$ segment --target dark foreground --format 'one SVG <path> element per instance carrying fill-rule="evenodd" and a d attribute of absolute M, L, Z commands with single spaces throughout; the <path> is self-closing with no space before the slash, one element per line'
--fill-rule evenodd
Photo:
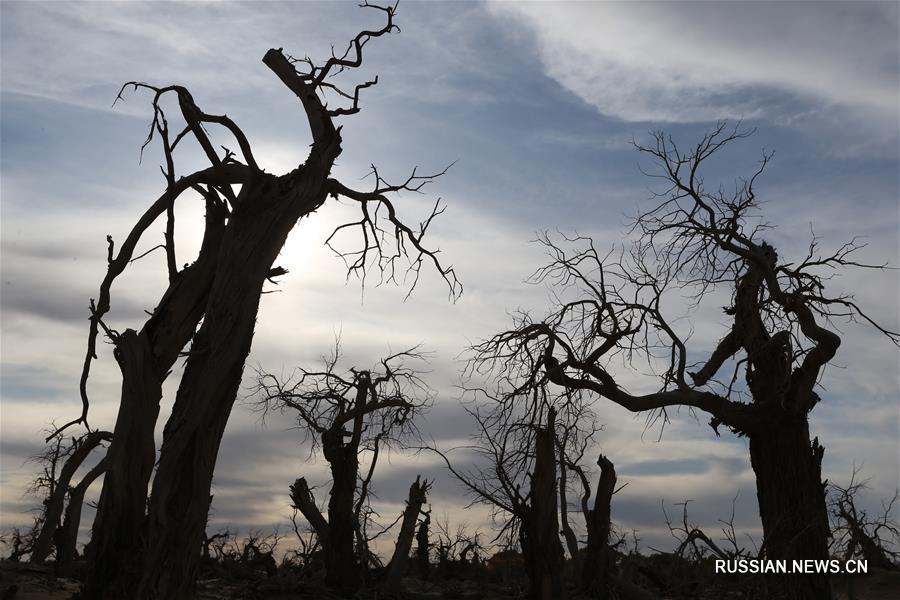
<path fill-rule="evenodd" d="M 661 565 L 659 556 L 631 557 L 630 570 L 623 571 L 615 583 L 614 594 L 624 600 L 738 599 L 766 598 L 763 578 L 714 576 L 708 573 L 704 566 L 690 563 Z M 374 582 L 355 597 L 361 599 L 441 600 L 446 599 L 479 600 L 510 600 L 527 597 L 527 579 L 516 567 L 496 567 L 485 563 L 480 565 L 466 565 L 465 572 L 442 574 L 436 573 L 428 581 L 413 577 L 404 578 L 398 590 L 389 593 Z M 267 575 L 264 570 L 209 569 L 198 583 L 198 598 L 202 600 L 311 599 L 336 600 L 341 597 L 327 592 L 319 573 L 306 573 L 283 567 Z M 0 560 L 0 600 L 68 600 L 76 594 L 82 584 L 76 579 L 63 579 L 52 576 L 52 568 Z M 900 597 L 900 572 L 877 569 L 867 575 L 834 578 L 832 582 L 835 598 L 841 600 L 893 600 Z M 572 587 L 569 598 L 586 598 L 575 593 Z"/>

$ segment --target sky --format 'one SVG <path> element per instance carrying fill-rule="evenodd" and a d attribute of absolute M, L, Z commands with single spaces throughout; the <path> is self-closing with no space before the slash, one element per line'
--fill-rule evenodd
<path fill-rule="evenodd" d="M 373 163 L 390 179 L 403 178 L 414 166 L 429 172 L 452 168 L 419 195 L 405 194 L 396 201 L 403 218 L 417 224 L 439 196 L 447 211 L 429 229 L 429 240 L 456 269 L 466 291 L 454 304 L 436 273 L 428 271 L 408 300 L 406 287 L 348 280 L 342 262 L 322 245 L 331 228 L 353 216 L 353 206 L 331 203 L 298 224 L 276 263 L 290 270 L 275 292 L 263 296 L 249 364 L 277 372 L 318 365 L 340 335 L 347 367 L 375 365 L 381 356 L 419 344 L 432 352 L 428 380 L 436 399 L 420 428 L 443 449 L 465 444 L 472 427 L 459 401 L 459 375 L 466 346 L 505 328 L 513 310 L 545 311 L 549 290 L 523 282 L 545 257 L 531 240 L 544 229 L 592 236 L 600 248 L 622 243 L 629 215 L 647 204 L 654 188 L 633 145 L 660 128 L 687 145 L 723 118 L 757 130 L 712 163 L 706 179 L 727 185 L 752 172 L 765 149 L 776 153 L 758 188 L 766 219 L 777 226 L 765 236 L 787 257 L 802 258 L 813 229 L 827 249 L 861 235 L 867 244 L 860 259 L 900 266 L 900 125 L 900 14 L 897 3 L 852 2 L 478 3 L 401 2 L 396 19 L 403 32 L 370 42 L 356 82 L 377 74 L 380 83 L 364 93 L 361 113 L 341 119 L 344 151 L 333 173 L 357 188 Z M 105 272 L 106 234 L 122 240 L 139 213 L 164 190 L 157 147 L 140 154 L 151 114 L 147 94 L 130 92 L 112 106 L 122 82 L 183 83 L 206 112 L 229 115 L 249 136 L 257 161 L 269 172 L 288 172 L 305 158 L 310 140 L 297 101 L 260 62 L 269 47 L 321 59 L 365 28 L 381 26 L 380 15 L 349 2 L 3 2 L 0 6 L 0 336 L 0 529 L 25 524 L 38 500 L 24 494 L 45 427 L 76 417 L 80 409 L 77 387 L 87 331 L 88 306 Z M 663 434 L 644 430 L 644 419 L 602 401 L 593 406 L 604 427 L 596 447 L 614 461 L 624 488 L 614 499 L 613 519 L 623 531 L 636 529 L 644 547 L 671 545 L 660 508 L 690 499 L 692 520 L 714 532 L 736 504 L 735 526 L 759 540 L 759 522 L 746 442 L 726 433 L 717 438 L 702 419 L 676 413 Z M 844 341 L 824 380 L 810 428 L 826 448 L 823 477 L 845 483 L 856 465 L 871 482 L 865 504 L 876 507 L 900 485 L 900 385 L 897 350 L 882 336 L 860 324 L 838 323 Z M 320 485 L 327 483 L 325 464 L 311 460 L 289 415 L 259 419 L 246 381 L 227 428 L 215 474 L 212 528 L 288 530 L 288 485 L 301 475 Z M 429 499 L 434 514 L 487 531 L 490 525 L 484 508 L 463 509 L 467 497 L 432 456 L 394 453 L 380 465 L 373 484 L 383 515 L 399 514 L 410 482 L 420 473 L 437 481 Z M 166 286 L 164 257 L 151 253 L 115 283 L 109 326 L 138 329 Z M 849 291 L 887 328 L 900 329 L 900 280 L 896 271 L 839 273 L 829 284 L 835 292 Z M 91 424 L 109 429 L 114 425 L 120 382 L 109 344 L 102 344 L 90 383 Z M 722 336 L 722 312 L 715 306 L 679 321 L 700 352 Z M 177 248 L 184 263 L 197 251 L 201 205 L 178 208 Z M 166 383 L 158 432 L 171 409 L 179 370 Z M 618 375 L 636 390 L 653 382 L 636 369 Z M 197 156 L 183 155 L 179 173 L 203 166 Z M 161 222 L 150 230 L 144 249 L 162 242 Z"/>

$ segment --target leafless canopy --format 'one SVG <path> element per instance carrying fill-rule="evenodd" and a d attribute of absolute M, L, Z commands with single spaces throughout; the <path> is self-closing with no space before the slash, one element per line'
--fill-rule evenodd
<path fill-rule="evenodd" d="M 900 525 L 894 517 L 897 503 L 900 498 L 900 491 L 896 491 L 889 499 L 882 502 L 880 511 L 873 512 L 864 508 L 862 495 L 867 489 L 868 481 L 860 478 L 859 469 L 855 468 L 847 485 L 829 484 L 829 507 L 831 515 L 832 552 L 846 559 L 858 557 L 869 561 L 870 566 L 894 570 L 900 569 Z"/>
<path fill-rule="evenodd" d="M 553 397 L 547 395 L 546 389 L 533 389 L 529 395 L 509 396 L 502 381 L 495 389 L 473 388 L 465 390 L 468 397 L 464 407 L 476 426 L 470 444 L 446 450 L 433 447 L 428 449 L 441 456 L 452 476 L 460 482 L 469 493 L 473 502 L 486 504 L 493 509 L 493 518 L 500 531 L 491 543 L 499 542 L 508 546 L 514 545 L 523 516 L 530 502 L 529 479 L 534 470 L 536 437 L 538 430 L 546 425 L 551 409 L 555 414 L 555 444 L 558 457 L 563 516 L 567 509 L 567 493 L 570 489 L 570 471 L 577 475 L 580 495 L 579 506 L 585 513 L 591 496 L 590 472 L 582 463 L 585 453 L 593 444 L 600 428 L 582 393 L 572 392 Z"/>
<path fill-rule="evenodd" d="M 175 246 L 175 202 L 193 193 L 207 204 L 207 218 L 204 245 L 214 246 L 219 242 L 224 219 L 227 223 L 235 210 L 250 210 L 241 204 L 248 190 L 268 176 L 254 155 L 250 141 L 240 127 L 226 115 L 210 114 L 199 108 L 189 90 L 181 85 L 157 86 L 133 80 L 123 85 L 115 101 L 123 100 L 126 90 L 149 92 L 153 115 L 141 153 L 156 139 L 161 145 L 164 164 L 161 168 L 167 189 L 151 204 L 119 245 L 107 235 L 107 270 L 96 299 L 90 300 L 90 324 L 80 385 L 81 415 L 60 427 L 60 431 L 79 423 L 88 427 L 88 383 L 92 361 L 97 358 L 97 339 L 101 332 L 114 343 L 121 335 L 104 321 L 110 309 L 113 284 L 132 262 L 163 249 L 172 293 L 183 279 L 201 279 L 197 265 L 188 263 L 180 268 Z M 422 175 L 416 168 L 402 183 L 388 183 L 373 165 L 374 185 L 370 190 L 357 190 L 331 177 L 326 180 L 325 197 L 346 198 L 360 207 L 360 220 L 339 226 L 325 242 L 331 247 L 340 232 L 355 229 L 362 235 L 358 249 L 336 251 L 347 263 L 348 273 L 364 278 L 367 269 L 377 269 L 383 281 L 408 284 L 410 294 L 415 287 L 423 264 L 432 264 L 445 281 L 453 300 L 463 291 L 454 269 L 440 261 L 438 249 L 427 247 L 423 238 L 432 221 L 444 211 L 438 200 L 427 217 L 416 226 L 409 226 L 399 215 L 393 197 L 404 192 L 417 193 L 445 171 Z M 275 48 L 265 55 L 263 61 L 300 100 L 306 114 L 313 142 L 306 164 L 328 164 L 340 153 L 338 128 L 332 120 L 360 112 L 361 92 L 377 84 L 377 79 L 357 84 L 348 92 L 339 85 L 337 77 L 362 65 L 364 48 L 371 40 L 400 30 L 394 23 L 397 6 L 379 6 L 366 2 L 360 6 L 383 13 L 386 21 L 382 29 L 360 31 L 342 55 L 333 55 L 320 65 L 309 58 L 296 59 Z M 175 151 L 189 145 L 188 140 L 194 140 L 210 166 L 181 176 L 176 168 Z M 137 252 L 149 228 L 161 217 L 165 218 L 164 242 L 153 246 L 147 251 Z M 210 128 L 222 128 L 233 140 L 234 150 L 214 144 Z M 165 104 L 172 97 L 177 107 L 177 123 L 171 121 Z M 281 177 L 286 188 L 305 165 Z M 335 95 L 344 103 L 341 107 L 328 108 L 328 95 Z M 272 269 L 272 276 L 287 273 L 278 267 Z M 158 318 L 162 305 L 155 310 L 151 319 Z M 307 215 L 318 209 L 320 205 L 309 207 Z"/>
<path fill-rule="evenodd" d="M 307 434 L 306 438 L 314 451 L 321 442 L 321 436 L 335 430 L 346 430 L 357 446 L 375 451 L 379 448 L 417 435 L 415 417 L 427 409 L 432 402 L 433 392 L 422 378 L 425 355 L 416 347 L 384 357 L 376 368 L 369 370 L 348 369 L 345 373 L 340 370 L 342 350 L 339 341 L 330 356 L 323 358 L 323 369 L 316 371 L 301 368 L 285 378 L 257 369 L 257 378 L 252 394 L 263 418 L 272 411 L 296 415 L 299 429 Z"/>
<path fill-rule="evenodd" d="M 801 260 L 786 262 L 761 236 L 767 227 L 759 218 L 755 183 L 773 156 L 766 152 L 752 176 L 738 181 L 733 190 L 706 188 L 702 172 L 707 160 L 726 146 L 753 133 L 721 123 L 685 152 L 663 133 L 654 133 L 651 144 L 636 148 L 653 159 L 654 169 L 646 174 L 663 182 L 664 189 L 655 195 L 655 206 L 635 217 L 631 231 L 636 241 L 620 250 L 601 253 L 590 238 L 576 236 L 557 241 L 545 233 L 538 240 L 547 248 L 549 263 L 532 275 L 532 282 L 550 284 L 555 310 L 540 320 L 522 312 L 515 317 L 513 327 L 475 346 L 472 370 L 497 374 L 510 384 L 509 397 L 521 397 L 552 383 L 567 389 L 589 391 L 634 412 L 650 411 L 649 422 L 666 417 L 667 407 L 684 406 L 708 412 L 713 429 L 722 424 L 739 433 L 750 433 L 760 425 L 760 417 L 774 406 L 785 413 L 806 414 L 819 399 L 814 390 L 823 369 L 836 352 L 841 340 L 829 325 L 835 318 L 868 323 L 897 344 L 900 336 L 876 323 L 849 295 L 829 296 L 824 285 L 836 270 L 852 267 L 882 269 L 886 266 L 857 262 L 854 254 L 865 245 L 855 239 L 830 253 L 822 253 L 814 236 Z M 731 322 L 719 344 L 701 361 L 664 308 L 668 300 L 679 295 L 699 304 L 722 285 L 731 289 L 731 304 L 724 309 Z M 617 363 L 633 366 L 639 360 L 658 370 L 659 389 L 652 393 L 631 394 L 613 372 Z M 729 360 L 733 366 L 732 373 L 719 373 Z M 748 390 L 756 403 L 741 401 Z M 747 385 L 737 382 L 742 372 Z"/>

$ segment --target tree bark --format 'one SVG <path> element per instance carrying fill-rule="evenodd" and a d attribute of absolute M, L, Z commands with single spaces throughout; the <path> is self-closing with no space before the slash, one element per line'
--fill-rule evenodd
<path fill-rule="evenodd" d="M 69 491 L 71 479 L 92 450 L 102 442 L 112 440 L 112 434 L 105 431 L 94 431 L 85 435 L 78 443 L 77 447 L 64 463 L 52 495 L 45 502 L 44 520 L 43 525 L 32 548 L 29 562 L 36 564 L 41 564 L 46 560 L 53 548 L 55 534 L 60 525 L 60 521 L 64 510 L 65 499 Z"/>
<path fill-rule="evenodd" d="M 354 502 L 358 471 L 358 448 L 343 442 L 343 429 L 328 431 L 323 437 L 324 453 L 330 465 L 333 483 L 329 498 L 328 511 L 329 535 L 325 547 L 326 585 L 338 593 L 349 597 L 355 593 L 361 582 L 360 565 L 354 547 L 355 531 L 356 533 Z"/>
<path fill-rule="evenodd" d="M 527 572 L 530 583 L 530 597 L 534 600 L 556 600 L 566 597 L 562 579 L 564 554 L 559 537 L 556 484 L 555 437 L 555 412 L 551 409 L 547 428 L 539 428 L 536 433 L 534 472 L 531 476 L 530 503 L 525 509 L 520 530 L 520 538 Z"/>
<path fill-rule="evenodd" d="M 827 560 L 829 530 L 825 497 L 825 487 L 821 480 L 821 463 L 824 450 L 817 439 L 810 442 L 807 417 L 803 414 L 789 418 L 783 416 L 767 430 L 750 436 L 751 463 L 756 476 L 758 502 L 764 533 L 763 551 L 766 559 L 787 560 L 789 569 L 791 561 L 808 559 Z M 780 575 L 766 579 L 772 598 L 790 600 L 828 600 L 832 597 L 828 577 L 823 574 Z"/>
<path fill-rule="evenodd" d="M 208 506 L 209 492 L 220 442 L 238 390 L 245 361 L 250 349 L 263 283 L 289 232 L 299 218 L 318 207 L 325 199 L 325 180 L 327 175 L 310 166 L 280 178 L 262 174 L 256 182 L 245 184 L 226 230 L 202 326 L 196 333 L 172 414 L 165 428 L 158 470 L 154 481 L 149 518 L 149 547 L 138 598 L 190 598 Z"/>
<path fill-rule="evenodd" d="M 339 134 L 312 87 L 306 84 L 280 50 L 269 50 L 263 60 L 298 96 L 304 105 L 315 142 L 305 164 L 280 178 L 257 170 L 241 188 L 224 233 L 213 280 L 200 329 L 196 332 L 173 410 L 165 428 L 158 469 L 154 480 L 148 519 L 149 538 L 140 582 L 135 597 L 141 600 L 181 600 L 193 597 L 211 483 L 221 439 L 237 394 L 245 362 L 251 346 L 263 283 L 295 222 L 319 208 L 327 198 L 330 169 L 341 150 Z M 341 547 L 341 524 L 330 521 L 330 542 L 325 555 Z M 343 568 L 355 573 L 355 560 Z M 352 516 L 352 489 L 348 508 Z M 352 556 L 352 520 L 349 535 Z M 340 478 L 335 481 L 336 486 L 346 485 Z"/>
<path fill-rule="evenodd" d="M 91 566 L 83 593 L 84 597 L 94 599 L 127 597 L 132 594 L 141 568 L 140 562 L 146 540 L 145 528 L 148 486 L 156 458 L 155 430 L 164 380 L 201 320 L 215 270 L 225 224 L 225 211 L 207 198 L 206 205 L 206 230 L 197 260 L 181 272 L 167 290 L 153 314 L 139 333 L 129 329 L 123 332 L 116 341 L 115 355 L 123 377 L 120 404 L 113 439 L 107 452 L 108 465 L 93 527 L 93 535 L 87 554 Z"/>
<path fill-rule="evenodd" d="M 594 508 L 587 513 L 587 540 L 580 583 L 582 591 L 596 598 L 606 600 L 609 596 L 610 566 L 611 559 L 609 545 L 611 522 L 611 499 L 615 489 L 617 478 L 613 463 L 601 454 L 598 460 L 598 466 L 602 469 L 595 497 Z"/>
<path fill-rule="evenodd" d="M 397 586 L 402 578 L 406 574 L 409 556 L 416 530 L 416 522 L 427 499 L 427 493 L 429 486 L 428 481 L 420 482 L 420 475 L 410 487 L 407 503 L 403 515 L 400 531 L 392 558 L 388 566 L 387 582 L 388 588 Z"/>
<path fill-rule="evenodd" d="M 69 577 L 72 573 L 73 562 L 77 554 L 76 548 L 83 504 L 85 495 L 88 489 L 96 479 L 106 471 L 108 460 L 105 456 L 83 478 L 69 493 L 69 500 L 65 512 L 62 526 L 57 531 L 55 541 L 57 550 L 54 569 L 56 577 Z"/>

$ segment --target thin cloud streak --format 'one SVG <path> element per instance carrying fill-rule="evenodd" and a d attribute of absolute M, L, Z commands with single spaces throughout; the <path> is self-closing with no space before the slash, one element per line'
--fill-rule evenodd
<path fill-rule="evenodd" d="M 894 3 L 819 3 L 689 2 L 627 3 L 611 2 L 559 4 L 498 2 L 490 5 L 494 14 L 525 26 L 537 37 L 537 52 L 547 75 L 603 113 L 628 121 L 693 122 L 722 118 L 754 119 L 770 112 L 773 92 L 811 98 L 821 103 L 842 105 L 875 118 L 896 118 L 897 102 L 898 6 Z"/>

